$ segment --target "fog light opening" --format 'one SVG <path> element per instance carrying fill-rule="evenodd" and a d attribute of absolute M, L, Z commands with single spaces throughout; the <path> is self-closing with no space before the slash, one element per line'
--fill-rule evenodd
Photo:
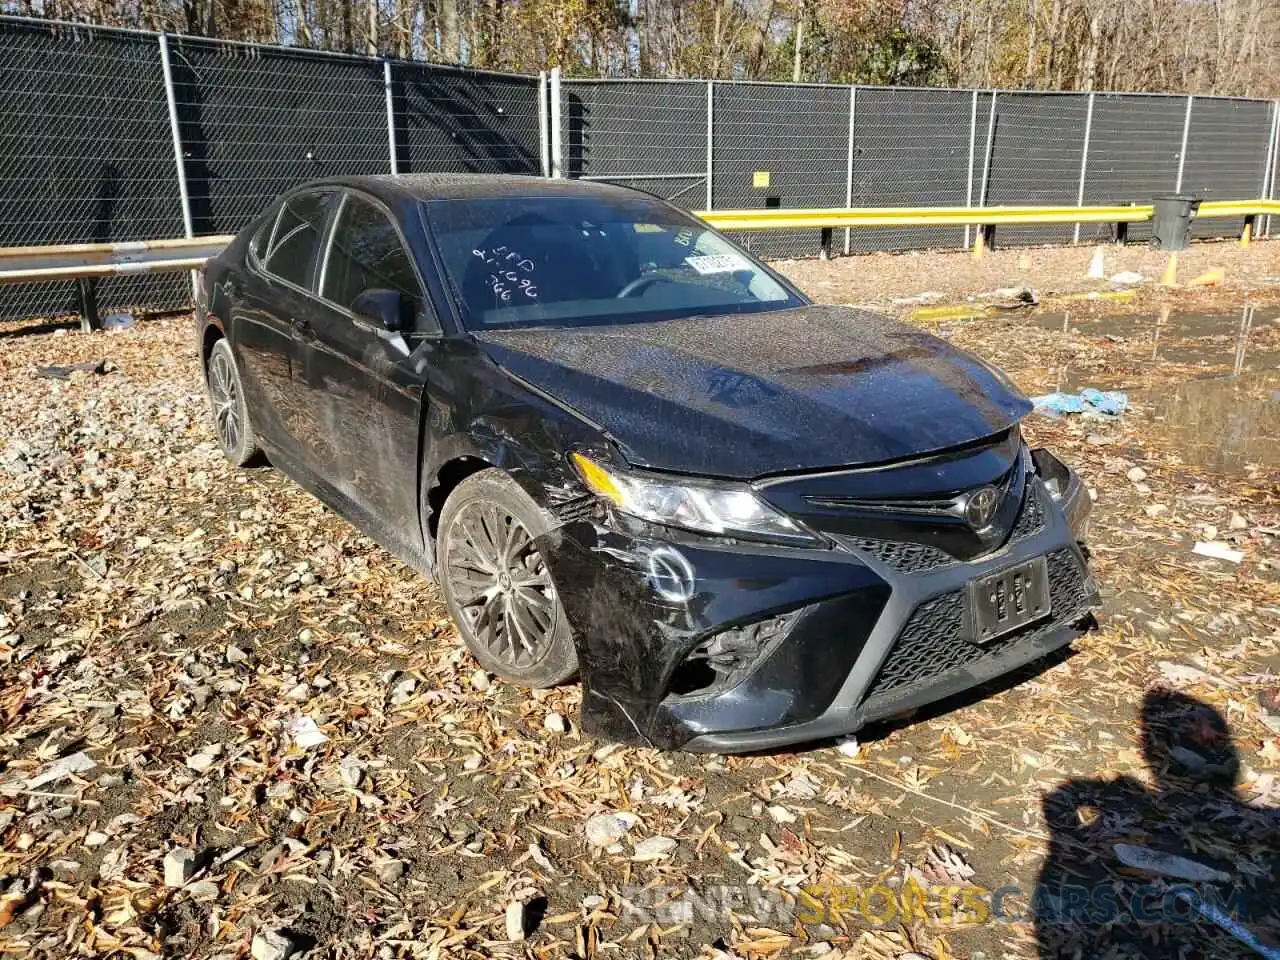
<path fill-rule="evenodd" d="M 696 646 L 674 670 L 668 685 L 668 696 L 703 696 L 728 690 L 746 678 L 784 639 L 799 616 L 800 610 L 741 627 L 731 628 L 704 640 Z"/>
<path fill-rule="evenodd" d="M 720 676 L 705 656 L 694 656 L 688 658 L 677 667 L 672 676 L 668 692 L 677 696 L 686 696 L 703 691 L 714 686 L 720 680 Z"/>

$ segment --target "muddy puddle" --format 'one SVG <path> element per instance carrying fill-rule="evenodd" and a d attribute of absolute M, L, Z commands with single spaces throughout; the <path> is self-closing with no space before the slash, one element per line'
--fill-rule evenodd
<path fill-rule="evenodd" d="M 1028 325 L 1061 335 L 1058 360 L 1048 373 L 1054 389 L 1072 391 L 1085 387 L 1127 391 L 1132 406 L 1151 417 L 1151 425 L 1186 464 L 1230 473 L 1252 467 L 1280 467 L 1280 308 L 1245 305 L 1236 311 L 1217 313 L 1182 312 L 1166 307 L 1149 314 L 1039 311 L 1027 317 Z"/>

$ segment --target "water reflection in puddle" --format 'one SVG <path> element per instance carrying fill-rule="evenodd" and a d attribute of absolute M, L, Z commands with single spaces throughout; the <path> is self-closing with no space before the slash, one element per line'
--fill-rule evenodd
<path fill-rule="evenodd" d="M 1070 312 L 1037 314 L 1029 320 L 1042 329 L 1065 333 L 1076 332 L 1089 336 L 1150 343 L 1147 360 L 1206 367 L 1206 374 L 1218 375 L 1228 372 L 1238 375 L 1249 369 L 1274 369 L 1280 365 L 1280 344 L 1275 338 L 1280 331 L 1280 308 L 1255 308 L 1247 304 L 1239 312 L 1207 314 L 1203 313 L 1173 312 L 1167 304 L 1156 315 L 1083 315 Z"/>
<path fill-rule="evenodd" d="M 1188 463 L 1226 471 L 1239 470 L 1250 464 L 1266 467 L 1280 466 L 1280 373 L 1273 369 L 1243 375 L 1186 381 L 1166 390 L 1145 391 L 1133 399 L 1150 405 L 1156 428 L 1176 443 L 1183 460 Z"/>
<path fill-rule="evenodd" d="M 1057 372 L 1059 389 L 1073 390 L 1083 386 L 1128 390 L 1133 403 L 1150 411 L 1153 430 L 1163 434 L 1186 463 L 1223 471 L 1237 471 L 1251 465 L 1268 468 L 1280 465 L 1280 310 L 1246 305 L 1238 312 L 1214 314 L 1175 312 L 1167 305 L 1154 315 L 1043 313 L 1028 319 L 1038 327 L 1058 332 L 1105 338 L 1131 345 L 1125 352 L 1130 363 L 1117 362 L 1110 373 L 1097 367 L 1074 369 L 1069 359 Z M 1126 365 L 1133 375 L 1133 383 L 1124 371 Z"/>

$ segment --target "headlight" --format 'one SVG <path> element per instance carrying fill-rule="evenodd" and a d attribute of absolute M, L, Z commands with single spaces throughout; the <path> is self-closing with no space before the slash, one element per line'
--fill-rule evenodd
<path fill-rule="evenodd" d="M 821 546 L 823 541 L 765 503 L 745 484 L 696 480 L 670 481 L 606 467 L 576 452 L 570 458 L 588 490 L 612 503 L 619 511 L 650 522 L 707 533 L 806 545 Z"/>

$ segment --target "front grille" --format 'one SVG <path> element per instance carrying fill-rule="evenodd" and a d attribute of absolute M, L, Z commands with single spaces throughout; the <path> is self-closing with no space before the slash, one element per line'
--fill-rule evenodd
<path fill-rule="evenodd" d="M 1034 482 L 1029 480 L 1024 498 L 1024 503 L 1011 531 L 1009 542 L 1017 542 L 1039 533 L 1044 527 L 1044 516 L 1043 507 Z"/>
<path fill-rule="evenodd" d="M 984 645 L 973 644 L 965 637 L 963 589 L 940 595 L 920 604 L 899 634 L 866 697 L 866 701 L 894 690 L 932 679 L 954 669 L 968 666 L 986 657 L 1000 653 L 1014 645 L 1045 634 L 1086 611 L 1089 600 L 1084 573 L 1070 549 L 1062 549 L 1046 555 L 1052 611 L 1051 620 L 1029 625 Z"/>
<path fill-rule="evenodd" d="M 911 574 L 925 572 L 960 561 L 939 548 L 930 545 L 908 541 L 895 541 L 861 537 L 846 537 L 839 538 L 844 544 L 869 554 L 896 571 Z M 1044 525 L 1043 507 L 1033 485 L 1028 482 L 1022 506 L 1012 528 L 1007 542 L 1018 542 L 1040 532 Z"/>
<path fill-rule="evenodd" d="M 881 562 L 900 572 L 907 573 L 917 573 L 956 562 L 954 558 L 937 547 L 906 541 L 894 541 L 855 537 L 845 538 L 845 542 L 857 549 L 870 554 Z"/>

